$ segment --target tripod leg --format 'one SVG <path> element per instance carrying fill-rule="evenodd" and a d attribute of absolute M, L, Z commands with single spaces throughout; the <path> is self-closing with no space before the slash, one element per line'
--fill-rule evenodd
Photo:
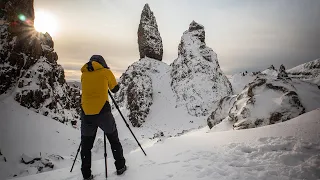
<path fill-rule="evenodd" d="M 139 146 L 140 148 L 143 152 L 146 157 L 147 155 L 139 142 L 132 131 L 129 125 L 125 119 L 125 118 L 121 112 L 118 105 L 117 104 L 115 100 L 109 90 L 108 89 L 108 93 L 112 100 L 119 113 L 124 121 L 127 127 L 133 136 L 135 140 Z"/>
<path fill-rule="evenodd" d="M 107 158 L 106 145 L 106 136 L 104 133 L 104 151 L 105 165 L 105 175 L 107 179 Z"/>
<path fill-rule="evenodd" d="M 73 162 L 73 163 L 72 167 L 70 171 L 71 173 L 75 164 L 75 162 L 79 153 L 81 146 L 81 142 L 80 144 L 77 151 L 75 158 Z"/>

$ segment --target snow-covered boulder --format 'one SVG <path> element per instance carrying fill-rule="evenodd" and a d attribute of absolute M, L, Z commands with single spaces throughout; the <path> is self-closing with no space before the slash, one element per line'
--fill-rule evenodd
<path fill-rule="evenodd" d="M 210 128 L 211 128 L 217 124 L 218 124 L 224 119 L 228 116 L 230 109 L 233 105 L 236 100 L 237 95 L 230 95 L 225 97 L 220 100 L 216 110 L 212 112 L 210 116 L 207 119 L 207 123 L 209 127 Z"/>
<path fill-rule="evenodd" d="M 54 44 L 52 38 L 48 33 L 44 34 L 37 32 L 33 26 L 34 16 L 33 1 L 9 0 L 1 7 L 1 12 L 5 12 L 1 19 L 4 23 L 0 28 L 1 37 L 0 42 L 0 94 L 13 95 L 14 99 L 22 105 L 46 116 L 48 116 L 65 123 L 79 119 L 80 91 L 75 88 L 70 88 L 66 82 L 63 68 L 57 62 L 58 58 L 57 54 L 54 50 Z M 23 14 L 25 18 L 19 18 L 16 14 Z"/>
<path fill-rule="evenodd" d="M 272 64 L 270 67 L 260 73 L 270 76 L 273 76 L 277 77 L 278 76 L 278 72 Z"/>
<path fill-rule="evenodd" d="M 253 82 L 249 83 L 246 87 L 237 97 L 235 102 L 229 112 L 229 120 L 234 121 L 234 129 L 244 129 L 267 125 L 276 123 L 286 121 L 293 118 L 305 113 L 305 109 L 301 103 L 295 88 L 291 80 L 283 79 L 276 78 L 272 76 L 264 76 L 260 75 Z"/>
<path fill-rule="evenodd" d="M 212 49 L 206 46 L 205 39 L 205 31 L 203 26 L 193 21 L 190 25 L 188 30 L 183 33 L 178 49 L 178 57 L 171 65 L 172 69 L 171 74 L 172 79 L 171 84 L 172 89 L 175 93 L 178 106 L 185 106 L 189 114 L 196 116 L 205 116 L 210 113 L 215 103 L 216 103 L 222 98 L 228 95 L 232 94 L 232 87 L 228 79 L 221 70 L 218 62 L 217 55 Z"/>
<path fill-rule="evenodd" d="M 288 70 L 287 70 L 289 77 L 294 78 L 302 79 L 303 80 L 317 84 L 319 87 L 320 85 L 320 59 L 316 59 L 316 60 L 311 61 L 300 65 Z"/>
<path fill-rule="evenodd" d="M 141 58 L 147 57 L 159 60 L 161 61 L 163 56 L 163 50 L 162 39 L 158 30 L 158 26 L 156 20 L 156 19 L 148 4 L 145 4 L 145 5 L 141 14 L 140 25 L 139 23 L 138 34 L 138 43 L 139 47 L 140 57 Z"/>
<path fill-rule="evenodd" d="M 126 107 L 129 111 L 129 119 L 134 127 L 140 127 L 145 121 L 145 119 L 149 113 L 150 107 L 153 103 L 153 90 L 151 74 L 154 73 L 158 73 L 160 72 L 156 69 L 157 65 L 155 64 L 159 61 L 152 59 L 148 58 L 144 58 L 136 62 L 129 66 L 127 70 L 122 75 L 119 80 L 120 90 L 115 95 L 117 102 L 119 106 Z"/>

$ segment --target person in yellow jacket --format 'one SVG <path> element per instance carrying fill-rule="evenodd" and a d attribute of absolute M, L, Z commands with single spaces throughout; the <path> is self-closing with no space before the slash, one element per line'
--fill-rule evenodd
<path fill-rule="evenodd" d="M 85 64 L 81 69 L 82 74 L 81 79 L 82 90 L 81 101 L 82 114 L 81 115 L 81 154 L 82 164 L 81 169 L 84 179 L 89 180 L 93 178 L 91 171 L 91 151 L 96 136 L 97 128 L 100 127 L 106 135 L 110 143 L 118 175 L 122 174 L 126 170 L 125 159 L 123 155 L 123 149 L 118 137 L 118 132 L 114 118 L 111 112 L 111 108 L 109 103 L 108 94 L 109 88 L 114 93 L 119 90 L 119 86 L 112 72 L 101 55 L 93 55 L 88 63 Z"/>

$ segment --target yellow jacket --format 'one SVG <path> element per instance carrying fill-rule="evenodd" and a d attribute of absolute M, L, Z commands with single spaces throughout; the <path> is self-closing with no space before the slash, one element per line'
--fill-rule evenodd
<path fill-rule="evenodd" d="M 99 114 L 108 99 L 108 89 L 112 90 L 118 85 L 114 75 L 109 69 L 105 68 L 97 62 L 93 61 L 84 65 L 81 69 L 82 74 L 81 79 L 82 88 L 81 105 L 85 115 L 94 115 Z"/>

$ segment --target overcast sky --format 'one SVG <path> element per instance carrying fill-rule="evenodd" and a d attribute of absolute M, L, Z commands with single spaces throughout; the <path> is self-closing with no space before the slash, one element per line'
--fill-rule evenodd
<path fill-rule="evenodd" d="M 54 36 L 55 48 L 59 56 L 58 62 L 65 68 L 66 76 L 69 80 L 79 80 L 81 74 L 80 69 L 82 65 L 88 61 L 92 54 L 100 54 L 104 56 L 110 66 L 118 77 L 126 70 L 128 66 L 139 59 L 139 54 L 137 40 L 137 33 L 141 12 L 145 2 L 149 4 L 157 20 L 164 47 L 164 56 L 163 61 L 169 64 L 177 57 L 178 47 L 182 34 L 188 27 L 192 20 L 204 25 L 206 33 L 206 44 L 214 50 L 218 55 L 219 62 L 222 69 L 228 75 L 242 71 L 255 71 L 265 69 L 273 63 L 277 68 L 283 63 L 288 68 L 316 59 L 320 57 L 320 0 L 185 0 L 53 0 L 35 0 L 35 11 L 47 11 L 54 15 L 58 24 L 58 29 Z"/>

